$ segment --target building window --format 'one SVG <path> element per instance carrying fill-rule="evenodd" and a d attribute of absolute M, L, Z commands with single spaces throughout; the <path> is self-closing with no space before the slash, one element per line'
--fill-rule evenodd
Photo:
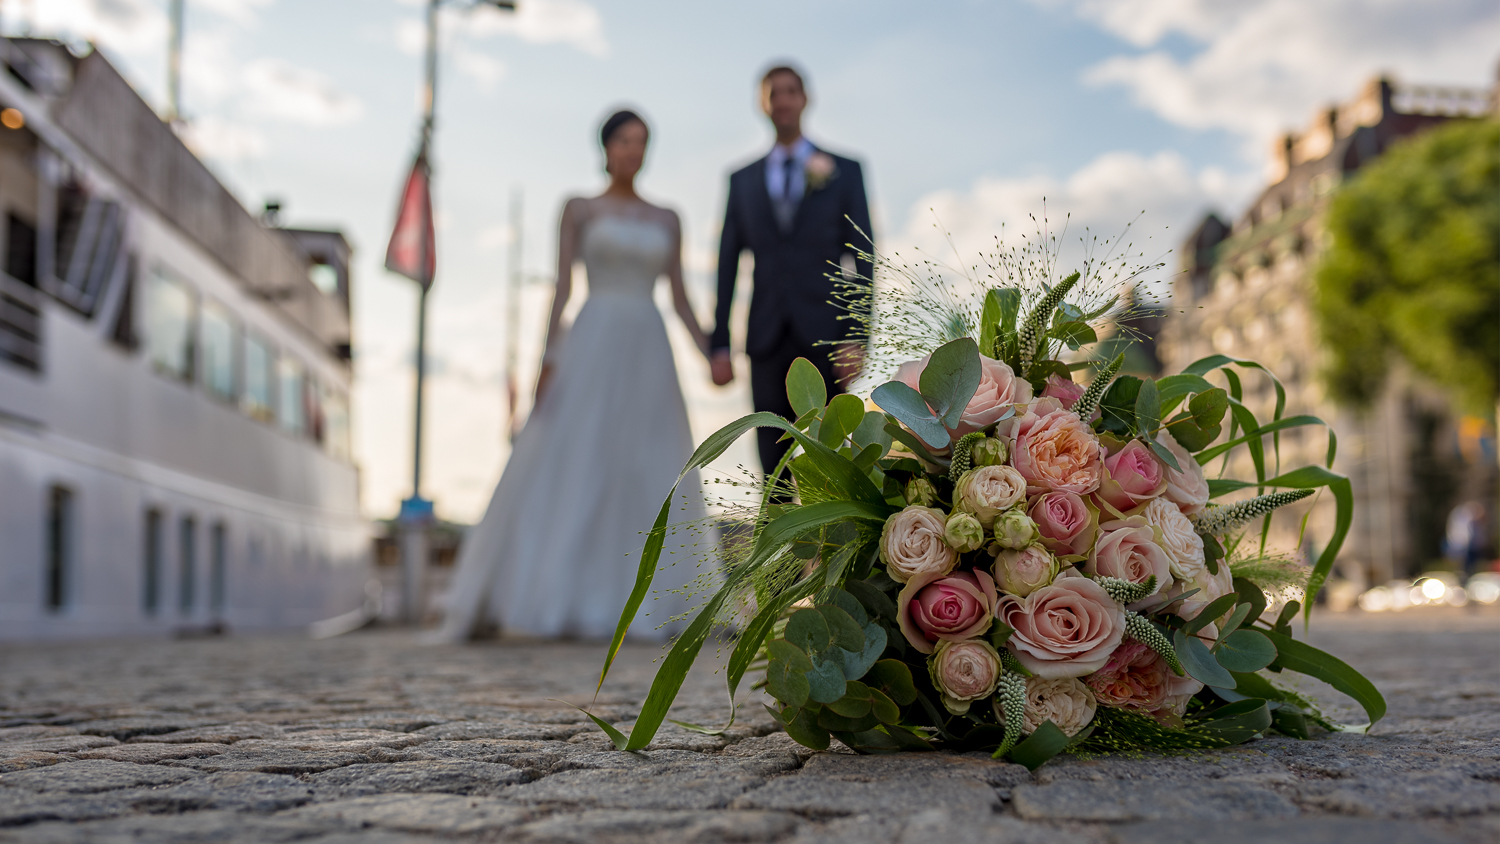
<path fill-rule="evenodd" d="M 336 390 L 328 389 L 324 395 L 323 404 L 326 421 L 324 445 L 329 455 L 338 461 L 349 462 L 351 455 L 349 409 L 347 398 Z"/>
<path fill-rule="evenodd" d="M 228 311 L 216 302 L 204 301 L 201 322 L 202 364 L 202 382 L 209 394 L 224 400 L 233 400 L 235 396 L 235 365 L 234 354 L 236 330 Z"/>
<path fill-rule="evenodd" d="M 304 427 L 307 434 L 312 440 L 320 444 L 324 443 L 325 425 L 321 386 L 310 375 L 304 379 L 303 397 L 305 410 L 304 417 L 305 422 Z"/>
<path fill-rule="evenodd" d="M 209 600 L 209 609 L 216 615 L 221 614 L 225 606 L 227 563 L 227 526 L 222 522 L 216 522 L 211 529 Z"/>
<path fill-rule="evenodd" d="M 189 614 L 195 605 L 196 571 L 196 520 L 190 516 L 184 516 L 180 522 L 179 559 L 178 608 L 182 614 Z"/>
<path fill-rule="evenodd" d="M 159 272 L 152 275 L 147 298 L 147 341 L 152 363 L 160 372 L 191 381 L 194 370 L 194 334 L 193 330 L 194 302 L 191 290 L 184 284 Z"/>
<path fill-rule="evenodd" d="M 278 397 L 277 408 L 279 426 L 289 433 L 300 435 L 305 431 L 304 390 L 304 372 L 302 366 L 294 359 L 284 356 L 279 360 L 277 369 Z"/>
<path fill-rule="evenodd" d="M 273 356 L 269 346 L 263 339 L 247 332 L 245 337 L 243 381 L 244 387 L 241 397 L 242 409 L 250 416 L 265 421 L 273 421 L 273 402 L 275 375 L 273 368 Z"/>
<path fill-rule="evenodd" d="M 63 486 L 52 486 L 49 491 L 46 526 L 44 604 L 49 611 L 58 612 L 68 604 L 69 573 L 73 554 L 74 530 L 73 494 Z"/>
<path fill-rule="evenodd" d="M 14 214 L 6 214 L 6 250 L 4 266 L 5 273 L 14 279 L 32 287 L 37 287 L 37 233 L 35 227 Z"/>
<path fill-rule="evenodd" d="M 160 510 L 152 509 L 145 514 L 145 530 L 143 556 L 143 609 L 149 615 L 156 615 L 160 606 L 160 588 L 163 565 L 164 538 L 163 533 L 164 518 Z"/>
<path fill-rule="evenodd" d="M 117 346 L 128 351 L 134 351 L 139 345 L 139 337 L 137 328 L 135 308 L 138 261 L 134 256 L 130 256 L 127 261 L 123 286 L 116 316 L 110 339 Z"/>

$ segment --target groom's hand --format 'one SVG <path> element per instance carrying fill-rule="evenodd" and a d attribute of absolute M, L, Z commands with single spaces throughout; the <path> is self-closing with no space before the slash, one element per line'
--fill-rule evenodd
<path fill-rule="evenodd" d="M 713 351 L 711 358 L 711 376 L 714 384 L 718 386 L 728 385 L 734 377 L 731 354 L 726 348 Z"/>

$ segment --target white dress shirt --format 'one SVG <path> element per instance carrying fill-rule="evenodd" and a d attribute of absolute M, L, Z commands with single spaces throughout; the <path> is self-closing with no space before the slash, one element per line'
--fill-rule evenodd
<path fill-rule="evenodd" d="M 805 169 L 808 161 L 817 150 L 806 137 L 799 137 L 790 150 L 779 144 L 775 145 L 767 157 L 766 174 L 768 194 L 774 202 L 789 202 L 794 205 L 803 197 L 806 187 Z M 793 163 L 789 174 L 787 171 L 786 163 L 790 157 Z M 790 174 L 790 186 L 786 183 Z"/>

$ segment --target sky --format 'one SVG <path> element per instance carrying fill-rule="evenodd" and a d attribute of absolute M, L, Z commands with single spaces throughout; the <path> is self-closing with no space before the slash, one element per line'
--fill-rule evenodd
<path fill-rule="evenodd" d="M 1129 230 L 1145 262 L 1166 261 L 1158 283 L 1168 282 L 1176 245 L 1210 209 L 1234 217 L 1263 184 L 1270 148 L 1279 133 L 1303 128 L 1321 107 L 1351 98 L 1377 72 L 1411 83 L 1488 87 L 1500 59 L 1500 4 L 1487 0 L 949 0 L 922 4 L 867 0 L 765 0 L 754 4 L 672 0 L 521 0 L 514 14 L 451 0 L 440 17 L 441 50 L 435 151 L 439 270 L 429 305 L 429 384 L 424 489 L 442 517 L 468 522 L 480 516 L 507 457 L 506 349 L 515 347 L 523 418 L 555 274 L 556 217 L 566 196 L 595 193 L 604 186 L 596 127 L 617 106 L 631 106 L 646 116 L 653 132 L 640 192 L 682 214 L 689 293 L 705 327 L 711 322 L 715 255 L 728 173 L 768 151 L 772 134 L 754 104 L 759 73 L 772 62 L 788 59 L 806 70 L 812 99 L 804 128 L 814 143 L 863 161 L 880 250 L 973 256 L 1001 232 L 1026 232 L 1032 214 L 1104 235 Z M 354 245 L 355 445 L 366 514 L 387 518 L 410 489 L 416 288 L 380 268 L 399 189 L 417 142 L 423 23 L 422 0 L 187 0 L 182 107 L 190 143 L 248 208 L 279 199 L 287 226 L 341 228 Z M 152 105 L 165 104 L 167 0 L 0 0 L 0 30 L 95 43 Z M 664 309 L 697 439 L 751 409 L 743 360 L 735 384 L 716 389 L 681 325 Z M 507 337 L 507 259 L 518 239 L 525 273 L 515 338 Z M 756 462 L 748 438 L 719 461 L 723 474 Z M 523 200 L 519 240 L 508 213 L 517 191 Z"/>

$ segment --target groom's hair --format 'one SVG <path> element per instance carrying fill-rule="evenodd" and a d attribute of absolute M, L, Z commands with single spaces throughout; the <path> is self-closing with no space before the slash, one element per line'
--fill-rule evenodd
<path fill-rule="evenodd" d="M 796 68 L 788 64 L 777 64 L 765 71 L 761 79 L 761 86 L 762 94 L 768 88 L 774 76 L 781 74 L 788 74 L 795 78 L 804 95 L 808 92 L 802 73 Z"/>

